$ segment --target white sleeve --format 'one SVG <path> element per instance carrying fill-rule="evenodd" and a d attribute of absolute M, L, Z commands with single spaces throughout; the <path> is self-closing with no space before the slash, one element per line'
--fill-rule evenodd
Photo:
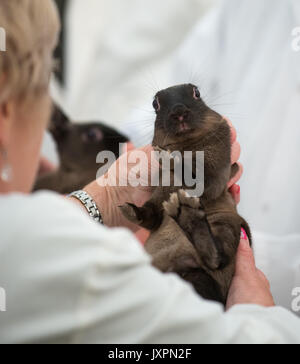
<path fill-rule="evenodd" d="M 149 258 L 131 234 L 123 230 L 109 230 L 94 223 L 79 209 L 55 195 L 41 194 L 36 196 L 21 215 L 16 213 L 17 228 L 11 233 L 11 244 L 3 245 L 0 256 L 0 284 L 4 284 L 7 292 L 7 312 L 0 315 L 0 343 L 143 343 L 162 344 L 223 343 L 300 343 L 300 321 L 286 310 L 279 308 L 266 309 L 254 306 L 235 307 L 225 315 L 220 305 L 202 300 L 193 290 L 191 286 L 182 281 L 175 274 L 164 275 L 151 267 Z M 43 214 L 39 216 L 40 206 L 43 206 Z M 35 211 L 36 221 L 32 221 Z"/>
<path fill-rule="evenodd" d="M 300 307 L 299 303 L 300 297 L 295 296 L 295 292 L 300 292 L 300 234 L 285 235 L 279 236 L 254 231 L 253 233 L 254 249 L 257 267 L 265 273 L 270 282 L 274 298 L 276 303 L 290 310 L 294 310 L 300 317 Z"/>

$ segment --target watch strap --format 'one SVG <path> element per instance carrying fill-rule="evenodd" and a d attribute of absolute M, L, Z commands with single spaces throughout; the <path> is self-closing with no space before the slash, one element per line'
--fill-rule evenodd
<path fill-rule="evenodd" d="M 100 212 L 95 202 L 89 194 L 82 190 L 78 191 L 75 191 L 68 196 L 71 197 L 75 198 L 81 202 L 84 206 L 88 212 L 91 217 L 97 222 L 103 224 L 103 220 Z"/>

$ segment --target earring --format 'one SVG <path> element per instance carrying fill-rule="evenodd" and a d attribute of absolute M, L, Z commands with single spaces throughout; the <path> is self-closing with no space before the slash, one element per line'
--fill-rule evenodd
<path fill-rule="evenodd" d="M 7 183 L 11 181 L 12 177 L 12 169 L 9 163 L 8 164 L 8 159 L 7 152 L 3 149 L 1 147 L 1 155 L 4 162 L 4 164 L 1 170 L 0 171 L 0 178 L 3 182 Z"/>

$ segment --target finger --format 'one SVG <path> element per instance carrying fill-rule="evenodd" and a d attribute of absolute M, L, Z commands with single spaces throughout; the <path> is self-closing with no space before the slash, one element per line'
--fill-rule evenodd
<path fill-rule="evenodd" d="M 241 154 L 241 147 L 239 142 L 235 141 L 232 145 L 231 152 L 231 160 L 232 164 L 237 163 L 239 161 Z"/>
<path fill-rule="evenodd" d="M 149 231 L 144 229 L 141 229 L 135 234 L 137 238 L 143 246 L 144 246 L 149 237 L 150 233 Z"/>
<path fill-rule="evenodd" d="M 154 150 L 152 145 L 149 145 L 145 146 L 139 149 L 140 151 L 144 151 L 146 154 L 150 156 L 152 151 Z"/>
<path fill-rule="evenodd" d="M 231 143 L 233 144 L 237 139 L 237 132 L 231 121 L 226 117 L 223 117 L 225 121 L 226 120 L 231 130 Z"/>
<path fill-rule="evenodd" d="M 243 166 L 242 164 L 238 162 L 239 169 L 237 173 L 228 183 L 228 188 L 230 188 L 240 180 L 242 176 L 243 172 L 244 171 Z"/>
<path fill-rule="evenodd" d="M 244 230 L 243 234 L 245 235 L 241 239 L 237 254 L 236 267 L 236 276 L 247 276 L 256 272 L 256 268 L 255 261 L 252 248 L 250 246 L 249 240 Z"/>
<path fill-rule="evenodd" d="M 125 147 L 125 151 L 124 149 L 123 153 L 125 152 L 129 152 L 135 149 L 134 144 L 132 142 L 128 142 Z"/>
<path fill-rule="evenodd" d="M 144 147 L 139 149 L 139 150 L 144 152 L 147 154 L 148 162 L 148 170 L 149 178 L 150 178 L 158 173 L 160 169 L 160 165 L 158 160 L 157 159 L 153 157 L 152 153 L 154 150 L 152 145 L 148 145 Z"/>
<path fill-rule="evenodd" d="M 240 203 L 240 186 L 236 184 L 234 184 L 229 190 L 229 191 L 231 194 L 234 200 L 237 205 Z"/>
<path fill-rule="evenodd" d="M 272 288 L 271 287 L 270 282 L 265 275 L 261 270 L 257 269 L 257 273 L 258 273 L 261 279 L 265 284 L 268 289 Z"/>

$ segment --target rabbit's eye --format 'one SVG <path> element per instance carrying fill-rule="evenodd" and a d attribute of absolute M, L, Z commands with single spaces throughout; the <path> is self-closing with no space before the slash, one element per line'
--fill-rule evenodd
<path fill-rule="evenodd" d="M 199 100 L 201 97 L 201 95 L 199 90 L 196 86 L 194 89 L 194 95 L 193 93 L 194 99 Z"/>
<path fill-rule="evenodd" d="M 156 112 L 158 112 L 160 109 L 160 104 L 158 99 L 157 96 L 153 102 L 153 107 Z"/>
<path fill-rule="evenodd" d="M 83 139 L 85 142 L 92 143 L 101 142 L 103 139 L 103 134 L 101 130 L 97 128 L 90 128 L 84 133 L 83 134 Z"/>

